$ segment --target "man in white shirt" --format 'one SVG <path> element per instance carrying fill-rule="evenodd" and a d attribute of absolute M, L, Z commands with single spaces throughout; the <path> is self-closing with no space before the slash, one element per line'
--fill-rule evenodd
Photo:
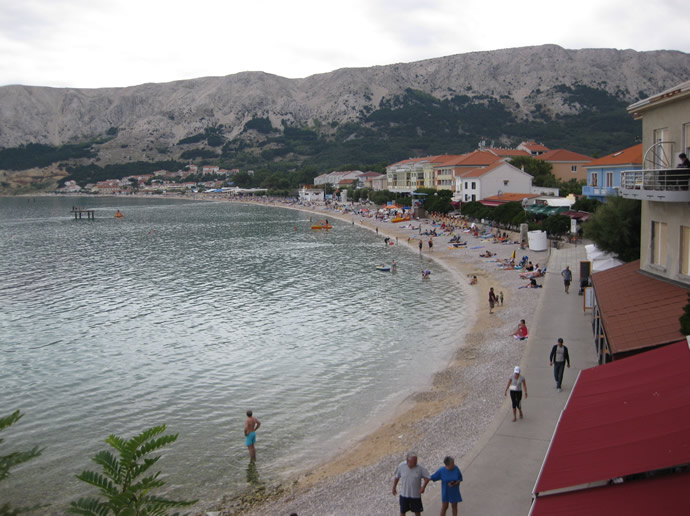
<path fill-rule="evenodd" d="M 397 495 L 397 487 L 400 481 L 400 495 L 399 499 L 400 507 L 400 515 L 403 516 L 409 511 L 413 512 L 416 516 L 420 516 L 423 511 L 423 507 L 421 497 L 430 479 L 430 475 L 426 468 L 417 464 L 417 452 L 407 452 L 406 461 L 401 462 L 396 469 L 394 482 L 392 492 L 394 496 Z M 423 486 L 422 479 L 424 480 Z"/>

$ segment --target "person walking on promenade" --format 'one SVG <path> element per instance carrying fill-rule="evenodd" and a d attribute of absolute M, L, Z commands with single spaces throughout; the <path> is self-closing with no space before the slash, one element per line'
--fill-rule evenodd
<path fill-rule="evenodd" d="M 523 419 L 523 413 L 521 407 L 522 392 L 524 387 L 525 399 L 528 397 L 527 387 L 525 378 L 521 375 L 521 371 L 519 366 L 514 367 L 514 373 L 510 377 L 507 384 L 504 395 L 505 397 L 507 395 L 509 388 L 512 405 L 513 417 L 512 422 L 516 422 L 516 410 L 518 410 L 520 419 Z"/>
<path fill-rule="evenodd" d="M 444 459 L 444 466 L 440 467 L 435 473 L 431 475 L 430 479 L 435 482 L 441 479 L 442 483 L 442 504 L 440 516 L 445 516 L 450 503 L 453 516 L 458 516 L 458 508 L 457 504 L 462 501 L 459 486 L 463 479 L 460 469 L 456 466 L 452 457 L 446 456 Z"/>
<path fill-rule="evenodd" d="M 424 492 L 430 478 L 428 471 L 422 466 L 416 463 L 418 460 L 417 453 L 411 451 L 406 454 L 406 460 L 400 463 L 395 470 L 395 476 L 392 490 L 392 494 L 396 497 L 398 484 L 400 481 L 400 493 L 399 497 L 400 515 L 403 516 L 409 511 L 413 512 L 416 516 L 420 516 L 424 509 L 423 508 L 421 496 Z M 424 482 L 422 486 L 422 479 Z"/>
<path fill-rule="evenodd" d="M 497 301 L 497 298 L 493 288 L 491 286 L 488 297 L 490 309 L 489 313 L 492 314 L 493 309 Z"/>
<path fill-rule="evenodd" d="M 553 365 L 554 369 L 554 376 L 558 392 L 561 392 L 562 383 L 565 366 L 570 367 L 570 362 L 568 348 L 562 343 L 564 342 L 562 338 L 558 338 L 557 344 L 553 346 L 550 355 L 550 365 Z"/>
<path fill-rule="evenodd" d="M 252 410 L 246 411 L 247 419 L 244 424 L 245 443 L 248 448 L 251 462 L 255 462 L 256 458 L 255 444 L 256 440 L 256 432 L 262 423 L 254 416 Z"/>
<path fill-rule="evenodd" d="M 569 292 L 569 287 L 572 280 L 572 272 L 569 267 L 568 265 L 567 265 L 561 274 L 564 280 L 565 293 L 568 294 Z"/>

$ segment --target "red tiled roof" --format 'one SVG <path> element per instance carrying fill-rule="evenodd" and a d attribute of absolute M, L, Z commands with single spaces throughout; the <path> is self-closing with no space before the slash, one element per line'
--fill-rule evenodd
<path fill-rule="evenodd" d="M 662 280 L 656 279 L 640 271 L 640 262 L 639 260 L 593 274 L 592 280 L 608 342 L 614 354 L 652 347 L 676 341 L 684 337 L 680 332 L 679 318 L 683 313 L 683 308 L 687 301 L 688 289 Z"/>
<path fill-rule="evenodd" d="M 586 168 L 598 166 L 629 165 L 642 165 L 642 143 L 617 152 L 594 160 L 587 164 Z"/>
<path fill-rule="evenodd" d="M 513 202 L 520 202 L 526 198 L 532 198 L 539 197 L 539 194 L 525 193 L 504 193 L 499 196 L 499 195 L 492 196 L 484 198 L 483 201 L 502 203 Z"/>
<path fill-rule="evenodd" d="M 465 171 L 462 171 L 457 174 L 457 177 L 467 178 L 472 177 L 480 177 L 493 170 L 500 166 L 506 164 L 502 161 L 499 161 L 484 167 L 470 169 Z"/>
<path fill-rule="evenodd" d="M 549 162 L 588 162 L 593 160 L 593 157 L 588 156 L 564 149 L 554 149 L 533 158 Z"/>
<path fill-rule="evenodd" d="M 462 156 L 460 160 L 458 160 L 457 165 L 462 166 L 487 166 L 502 160 L 502 158 L 491 151 L 485 150 L 477 150 Z"/>
<path fill-rule="evenodd" d="M 545 146 L 542 144 L 538 144 L 533 141 L 529 141 L 531 142 L 522 142 L 521 145 L 527 148 L 532 152 L 544 152 L 549 151 L 549 148 Z"/>
<path fill-rule="evenodd" d="M 512 157 L 523 156 L 528 157 L 532 155 L 524 150 L 501 148 L 492 148 L 494 147 L 486 149 L 494 153 L 498 156 L 503 157 Z"/>

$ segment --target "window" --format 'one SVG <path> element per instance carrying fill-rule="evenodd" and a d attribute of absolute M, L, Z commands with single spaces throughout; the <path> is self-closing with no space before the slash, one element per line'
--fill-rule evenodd
<path fill-rule="evenodd" d="M 472 189 L 476 189 L 476 182 L 473 181 L 472 184 Z"/>
<path fill-rule="evenodd" d="M 472 194 L 472 201 L 476 201 L 476 195 L 474 194 Z"/>
<path fill-rule="evenodd" d="M 595 172 L 591 174 L 590 181 L 590 185 L 594 187 L 597 187 L 598 185 L 598 172 Z"/>
<path fill-rule="evenodd" d="M 664 267 L 666 263 L 666 246 L 667 224 L 662 222 L 652 221 L 651 234 L 651 246 L 650 263 Z"/>
<path fill-rule="evenodd" d="M 613 187 L 613 172 L 606 172 L 606 187 Z"/>
<path fill-rule="evenodd" d="M 576 173 L 577 171 L 577 165 L 572 165 L 571 167 L 571 171 L 572 173 Z"/>
<path fill-rule="evenodd" d="M 690 276 L 690 227 L 686 226 L 681 226 L 680 253 L 680 273 L 686 275 Z"/>
<path fill-rule="evenodd" d="M 654 168 L 663 169 L 672 166 L 673 161 L 672 150 L 672 146 L 671 142 L 667 142 L 668 132 L 668 128 L 663 128 L 661 129 L 657 129 L 653 131 L 653 138 L 655 146 L 654 152 L 652 156 Z"/>
<path fill-rule="evenodd" d="M 464 184 L 464 188 L 467 189 L 468 189 L 468 182 L 465 182 Z"/>
<path fill-rule="evenodd" d="M 509 184 L 509 180 L 503 180 L 504 186 L 507 186 Z"/>

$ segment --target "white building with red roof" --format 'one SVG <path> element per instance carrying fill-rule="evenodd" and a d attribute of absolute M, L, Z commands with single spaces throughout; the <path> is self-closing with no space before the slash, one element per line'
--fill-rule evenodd
<path fill-rule="evenodd" d="M 543 144 L 539 144 L 533 141 L 528 141 L 524 142 L 517 146 L 517 149 L 527 152 L 532 157 L 540 155 L 545 153 L 551 150 Z"/>
<path fill-rule="evenodd" d="M 488 166 L 469 169 L 460 172 L 456 179 L 455 198 L 463 202 L 479 201 L 488 197 L 499 196 L 507 194 L 518 194 L 527 196 L 531 193 L 533 176 L 504 161 L 498 161 Z"/>

